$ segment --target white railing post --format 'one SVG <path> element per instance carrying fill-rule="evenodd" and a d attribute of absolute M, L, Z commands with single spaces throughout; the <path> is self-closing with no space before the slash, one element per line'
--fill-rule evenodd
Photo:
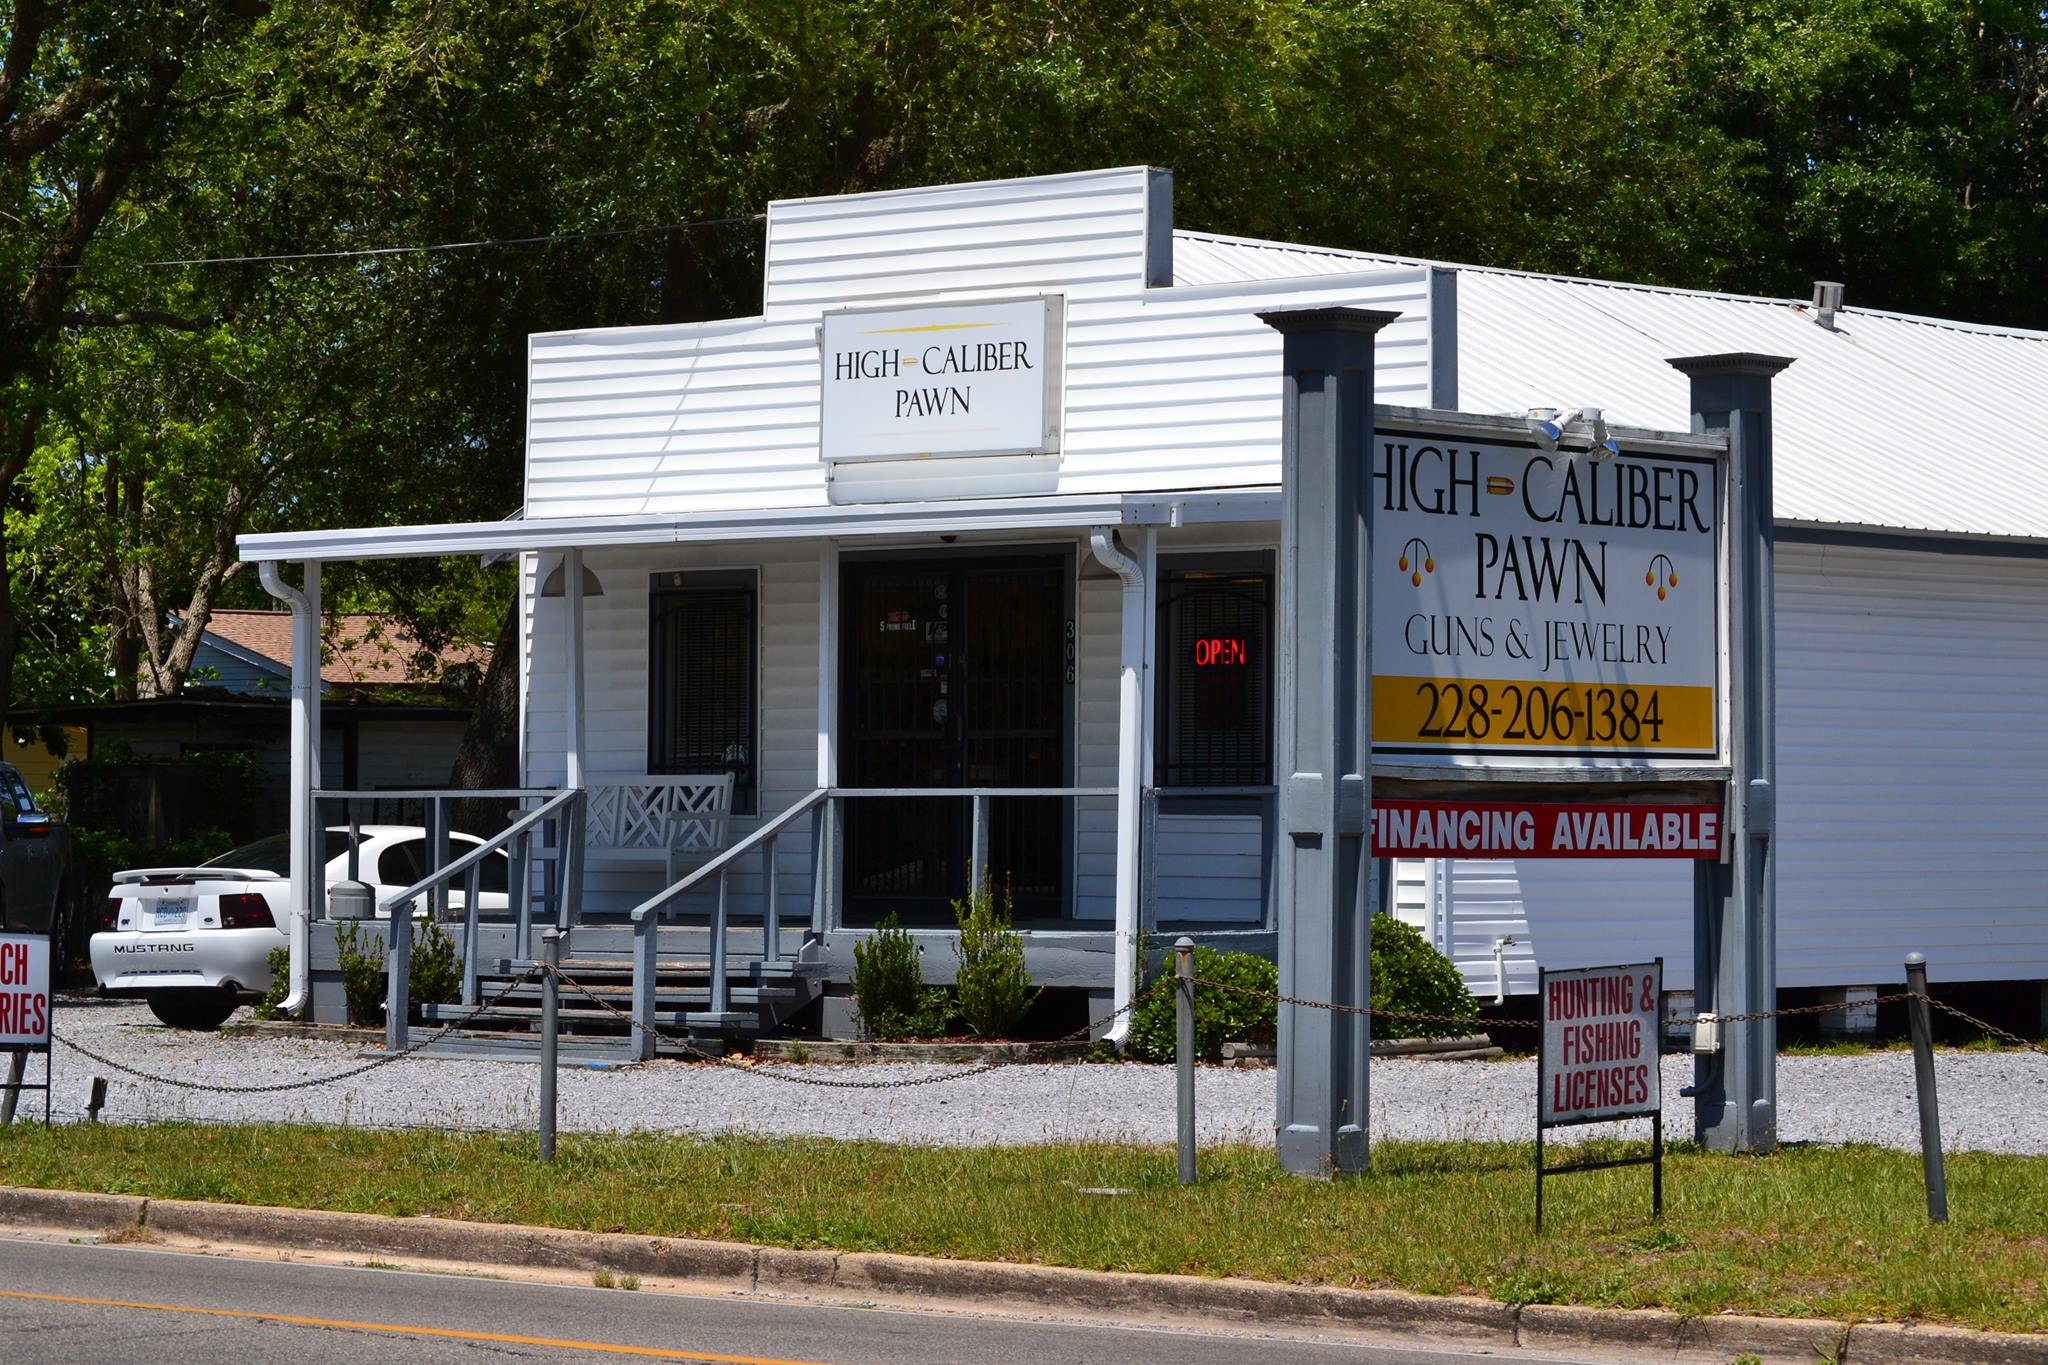
<path fill-rule="evenodd" d="M 470 866 L 466 879 L 462 944 L 462 1002 L 466 1005 L 477 1004 L 478 977 L 477 954 L 481 908 L 481 874 L 482 862 Z"/>
<path fill-rule="evenodd" d="M 729 869 L 721 867 L 711 928 L 710 987 L 710 1010 L 720 1015 L 729 1010 L 729 996 L 726 954 L 727 944 Z"/>
<path fill-rule="evenodd" d="M 971 898 L 979 889 L 987 877 L 989 799 L 985 793 L 977 792 L 972 798 L 972 827 L 968 893 Z"/>
<path fill-rule="evenodd" d="M 636 1026 L 629 1047 L 639 1059 L 648 1060 L 654 1056 L 656 1040 L 654 1035 L 658 969 L 658 931 L 661 912 L 656 910 L 633 923 L 634 941 L 633 994 L 632 1016 Z"/>
<path fill-rule="evenodd" d="M 769 839 L 764 846 L 765 873 L 764 877 L 765 899 L 763 919 L 764 948 L 763 957 L 766 962 L 775 962 L 780 960 L 779 940 L 780 924 L 777 856 L 779 835 Z"/>

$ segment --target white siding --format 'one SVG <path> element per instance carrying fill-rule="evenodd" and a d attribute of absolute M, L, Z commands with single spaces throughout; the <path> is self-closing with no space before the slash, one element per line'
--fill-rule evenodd
<path fill-rule="evenodd" d="M 1780 834 L 1777 871 L 1779 981 L 1785 988 L 1900 981 L 1907 951 L 1927 952 L 1937 981 L 2048 978 L 2048 731 L 2039 722 L 2040 679 L 2048 674 L 2048 561 L 1790 544 L 1778 556 Z M 1512 933 L 1511 978 L 1517 990 L 1533 990 L 1535 964 L 1570 966 L 1661 951 L 1673 989 L 1691 987 L 1691 876 L 1685 867 L 1628 861 L 1511 863 L 1467 860 L 1452 865 L 1456 957 L 1470 982 L 1491 988 L 1493 937 Z"/>
<path fill-rule="evenodd" d="M 735 838 L 788 807 L 816 788 L 818 577 L 817 546 L 806 541 L 767 545 L 590 552 L 585 562 L 602 582 L 603 596 L 586 599 L 586 770 L 592 779 L 646 774 L 649 581 L 652 573 L 681 569 L 759 570 L 760 577 L 760 813 L 733 821 Z M 563 782 L 565 614 L 560 598 L 535 598 L 531 620 L 527 706 L 524 714 L 525 782 L 550 787 Z M 778 887 L 786 917 L 809 914 L 809 823 L 801 820 L 778 842 Z M 624 911 L 659 887 L 660 867 L 593 870 L 586 909 L 596 913 Z M 749 858 L 733 883 L 743 911 L 759 913 L 758 859 Z"/>
<path fill-rule="evenodd" d="M 1078 578 L 1078 623 L 1075 734 L 1075 785 L 1114 787 L 1118 781 L 1122 584 L 1113 578 L 1083 578 Z M 1078 918 L 1107 921 L 1114 917 L 1116 809 L 1114 799 L 1080 799 L 1075 802 L 1076 841 L 1074 914 Z M 1093 562 L 1083 549 L 1083 568 Z"/>
<path fill-rule="evenodd" d="M 1426 406 L 1431 392 L 1431 272 L 1415 267 L 1199 287 L 1147 287 L 1149 251 L 1157 247 L 1150 173 L 1140 169 L 772 204 L 768 221 L 767 308 L 764 318 L 538 335 L 531 339 L 527 513 L 529 517 L 785 508 L 891 498 L 1162 491 L 1271 484 L 1279 478 L 1280 336 L 1254 315 L 1269 308 L 1353 305 L 1401 314 L 1376 340 L 1379 401 Z M 828 471 L 818 455 L 819 317 L 824 308 L 917 296 L 1010 294 L 1057 291 L 1068 297 L 1064 452 L 1059 457 L 881 462 Z"/>

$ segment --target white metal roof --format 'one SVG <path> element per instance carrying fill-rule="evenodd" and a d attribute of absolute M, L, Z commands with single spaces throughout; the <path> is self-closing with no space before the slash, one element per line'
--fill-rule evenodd
<path fill-rule="evenodd" d="M 1776 513 L 1781 521 L 1940 534 L 2048 539 L 2048 333 L 1996 328 L 1855 308 L 1841 309 L 1833 331 L 1818 324 L 1805 301 L 1707 293 L 1468 266 L 1448 266 L 1457 271 L 1458 407 L 1469 412 L 1521 412 L 1536 406 L 1601 406 L 1609 420 L 1659 429 L 1685 425 L 1689 410 L 1687 379 L 1661 362 L 1670 357 L 1746 351 L 1794 357 L 1774 390 Z M 1176 285 L 1209 285 L 1446 263 L 1176 231 L 1173 262 Z"/>

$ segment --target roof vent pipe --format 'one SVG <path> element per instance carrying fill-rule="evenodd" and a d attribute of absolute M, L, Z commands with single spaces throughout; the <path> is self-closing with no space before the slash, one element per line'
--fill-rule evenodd
<path fill-rule="evenodd" d="M 1834 329 L 1837 315 L 1843 304 L 1844 283 L 1824 280 L 1815 282 L 1812 305 L 1817 323 L 1830 330 Z"/>

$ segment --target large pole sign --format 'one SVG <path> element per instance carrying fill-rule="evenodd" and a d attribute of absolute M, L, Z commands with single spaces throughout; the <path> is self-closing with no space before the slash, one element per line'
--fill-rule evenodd
<path fill-rule="evenodd" d="M 1662 1214 L 1661 1076 L 1659 1068 L 1658 1019 L 1662 987 L 1662 960 L 1647 963 L 1540 972 L 1538 986 L 1541 1011 L 1538 1069 L 1536 1224 L 1541 1229 L 1544 1179 L 1553 1174 L 1644 1164 L 1653 1166 L 1653 1211 Z M 1544 1133 L 1552 1127 L 1643 1117 L 1653 1120 L 1651 1156 L 1544 1166 Z"/>
<path fill-rule="evenodd" d="M 1375 553 L 1372 576 L 1374 749 L 1379 755 L 1545 755 L 1581 758 L 1712 758 L 1718 756 L 1720 462 L 1705 453 L 1551 451 L 1511 439 L 1469 440 L 1419 429 L 1381 426 L 1374 445 Z"/>

